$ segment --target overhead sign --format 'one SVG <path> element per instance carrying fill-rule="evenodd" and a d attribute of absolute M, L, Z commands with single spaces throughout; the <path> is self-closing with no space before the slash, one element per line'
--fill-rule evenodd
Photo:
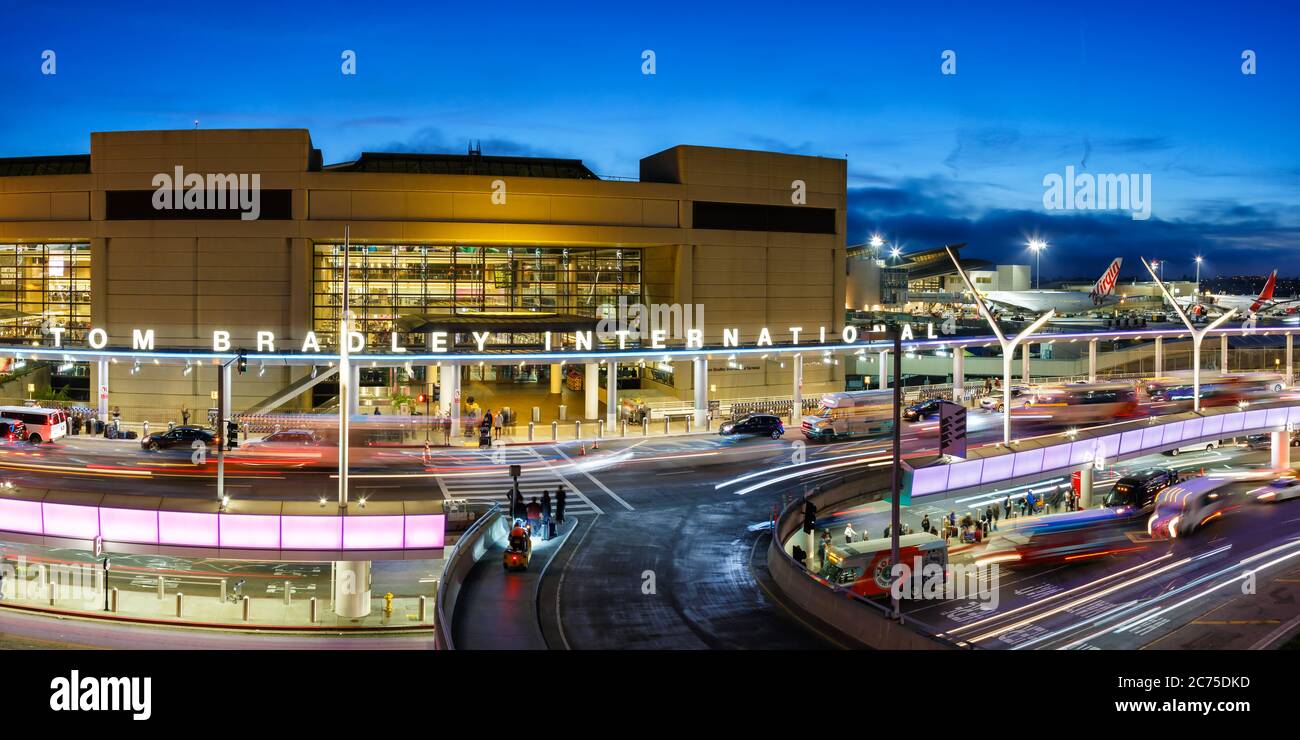
<path fill-rule="evenodd" d="M 964 406 L 950 401 L 941 401 L 940 406 L 939 439 L 939 451 L 941 455 L 949 455 L 960 458 L 965 458 L 967 454 L 967 411 Z"/>

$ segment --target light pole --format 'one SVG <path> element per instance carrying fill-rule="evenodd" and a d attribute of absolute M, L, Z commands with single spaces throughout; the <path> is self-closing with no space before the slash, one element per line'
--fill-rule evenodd
<path fill-rule="evenodd" d="M 1055 309 L 1051 309 L 1037 319 L 1012 339 L 1008 340 L 959 261 L 950 247 L 945 246 L 945 250 L 952 261 L 968 290 L 974 298 L 980 314 L 986 319 L 999 342 L 1002 348 L 1003 364 L 1003 445 L 1009 445 L 1011 441 L 1010 433 L 1011 383 L 1011 365 L 1016 347 L 1030 337 L 1054 316 Z"/>
<path fill-rule="evenodd" d="M 869 244 L 872 248 L 874 257 L 878 258 L 881 247 L 883 246 L 885 242 L 882 236 L 877 233 L 870 235 Z"/>
<path fill-rule="evenodd" d="M 1039 289 L 1041 278 L 1041 253 L 1048 245 L 1044 240 L 1037 238 L 1031 238 L 1026 245 L 1036 254 L 1035 279 L 1035 290 Z"/>
<path fill-rule="evenodd" d="M 901 249 L 898 247 L 892 247 L 890 250 L 890 257 L 894 260 L 894 264 L 896 264 L 901 255 Z"/>
<path fill-rule="evenodd" d="M 342 314 L 340 322 L 339 367 L 339 398 L 340 410 L 339 414 L 338 473 L 338 505 L 342 510 L 348 507 L 348 457 L 350 406 L 350 393 L 356 390 L 350 388 L 351 380 L 351 372 L 349 359 L 350 341 L 349 314 L 350 287 L 349 264 L 350 240 L 350 226 L 345 225 L 345 233 L 342 263 L 343 276 L 342 293 Z"/>
<path fill-rule="evenodd" d="M 1195 257 L 1196 272 L 1195 285 L 1195 295 L 1197 296 L 1196 300 L 1199 301 L 1199 278 L 1201 266 L 1203 261 L 1203 257 L 1199 255 Z"/>
<path fill-rule="evenodd" d="M 1174 309 L 1189 331 L 1193 341 L 1193 411 L 1200 411 L 1200 395 L 1201 345 L 1206 335 L 1224 323 L 1235 313 L 1236 309 L 1230 309 L 1199 332 L 1169 292 L 1163 282 L 1157 275 L 1155 263 L 1149 263 L 1144 258 L 1140 258 L 1165 298 Z"/>

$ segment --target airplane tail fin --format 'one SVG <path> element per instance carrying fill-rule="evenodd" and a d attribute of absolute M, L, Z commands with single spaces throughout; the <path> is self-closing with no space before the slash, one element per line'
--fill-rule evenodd
<path fill-rule="evenodd" d="M 1102 305 L 1107 297 L 1113 294 L 1119 276 L 1122 258 L 1116 257 L 1091 290 L 1090 295 L 1095 305 Z"/>
<path fill-rule="evenodd" d="M 1277 270 L 1275 269 L 1271 274 L 1265 284 L 1261 292 L 1251 306 L 1249 312 L 1252 315 L 1259 311 L 1265 302 L 1272 301 L 1276 284 Z"/>

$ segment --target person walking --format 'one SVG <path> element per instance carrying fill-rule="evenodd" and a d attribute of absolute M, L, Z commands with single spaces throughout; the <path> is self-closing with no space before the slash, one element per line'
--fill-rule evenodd
<path fill-rule="evenodd" d="M 566 492 L 563 486 L 557 487 L 555 498 L 556 518 L 558 523 L 563 524 L 565 520 L 565 512 Z"/>
<path fill-rule="evenodd" d="M 191 413 L 187 406 L 183 405 L 181 408 L 180 412 L 183 426 L 188 426 Z"/>
<path fill-rule="evenodd" d="M 552 535 L 552 503 L 549 491 L 544 491 L 542 496 L 541 503 L 542 525 L 547 539 L 550 539 Z"/>
<path fill-rule="evenodd" d="M 537 531 L 540 527 L 542 511 L 540 503 L 535 495 L 527 504 L 526 511 L 528 521 L 533 530 Z"/>
<path fill-rule="evenodd" d="M 999 518 L 999 507 L 995 502 L 991 507 L 992 518 L 993 526 L 993 530 L 996 531 L 998 530 Z"/>
<path fill-rule="evenodd" d="M 929 520 L 928 514 L 925 514 L 921 522 L 921 529 L 925 532 L 930 532 L 931 528 L 930 518 Z"/>
<path fill-rule="evenodd" d="M 847 523 L 844 531 L 844 535 L 846 544 L 851 544 L 854 540 L 856 536 L 856 533 L 852 526 L 851 522 Z"/>
<path fill-rule="evenodd" d="M 492 421 L 495 439 L 501 439 L 502 432 L 506 411 L 503 409 L 496 414 Z"/>
<path fill-rule="evenodd" d="M 1010 494 L 1005 499 L 1003 504 L 1004 514 L 1004 518 L 1011 519 L 1012 512 Z"/>
<path fill-rule="evenodd" d="M 831 545 L 831 536 L 829 530 L 823 530 L 818 551 L 820 564 L 820 568 L 824 569 L 828 551 Z"/>

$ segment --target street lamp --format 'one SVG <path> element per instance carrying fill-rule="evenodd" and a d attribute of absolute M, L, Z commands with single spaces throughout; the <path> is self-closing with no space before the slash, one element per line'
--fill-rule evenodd
<path fill-rule="evenodd" d="M 890 250 L 890 256 L 896 261 L 901 255 L 901 249 L 898 247 L 892 247 Z"/>
<path fill-rule="evenodd" d="M 1196 296 L 1199 296 L 1199 277 L 1202 261 L 1203 263 L 1203 257 L 1199 255 L 1195 257 L 1196 270 L 1195 289 Z M 1199 302 L 1199 297 L 1197 299 Z"/>
<path fill-rule="evenodd" d="M 1035 289 L 1040 288 L 1041 272 L 1041 253 L 1048 245 L 1044 240 L 1034 237 L 1027 242 L 1027 246 L 1036 254 L 1035 285 Z"/>
<path fill-rule="evenodd" d="M 880 249 L 884 244 L 885 242 L 882 236 L 878 233 L 874 233 L 870 236 L 869 243 L 873 250 L 873 256 L 878 257 Z"/>

